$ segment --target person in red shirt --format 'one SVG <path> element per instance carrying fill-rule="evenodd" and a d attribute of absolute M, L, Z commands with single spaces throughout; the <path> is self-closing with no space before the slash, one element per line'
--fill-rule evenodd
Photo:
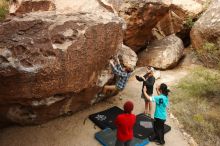
<path fill-rule="evenodd" d="M 132 115 L 132 111 L 134 107 L 133 103 L 131 101 L 127 101 L 124 105 L 124 113 L 117 116 L 116 121 L 115 119 L 115 124 L 117 128 L 117 138 L 115 146 L 131 146 L 131 142 L 133 138 L 133 128 L 136 121 L 136 117 L 133 113 Z"/>

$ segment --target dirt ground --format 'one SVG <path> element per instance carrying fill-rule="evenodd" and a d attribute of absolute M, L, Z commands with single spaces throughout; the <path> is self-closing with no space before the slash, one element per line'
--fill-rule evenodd
<path fill-rule="evenodd" d="M 0 131 L 0 146 L 100 146 L 100 144 L 95 140 L 94 135 L 97 132 L 101 130 L 93 124 L 87 117 L 93 113 L 98 112 L 116 105 L 122 108 L 123 103 L 128 100 L 134 101 L 135 106 L 133 114 L 138 114 L 144 112 L 144 101 L 140 97 L 142 84 L 135 79 L 134 75 L 144 75 L 144 68 L 140 68 L 135 71 L 133 75 L 130 79 L 124 91 L 120 93 L 121 94 L 111 98 L 104 101 L 70 116 L 66 117 L 62 117 L 51 121 L 45 124 L 37 126 L 19 127 L 11 127 Z M 178 125 L 176 121 L 169 117 L 166 123 L 172 127 L 172 130 L 165 135 L 166 146 L 189 146 L 188 142 L 181 132 Z M 157 80 L 156 84 L 163 82 L 167 83 L 168 85 L 172 85 L 178 80 L 183 77 L 187 75 L 187 70 L 179 68 L 179 69 L 165 71 L 161 71 L 161 79 Z M 149 146 L 155 146 L 155 143 L 150 143 Z M 124 99 L 121 100 L 119 99 L 119 95 Z"/>

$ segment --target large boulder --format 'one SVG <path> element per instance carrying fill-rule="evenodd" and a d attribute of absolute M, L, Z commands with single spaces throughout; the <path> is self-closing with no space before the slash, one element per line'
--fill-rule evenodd
<path fill-rule="evenodd" d="M 122 39 L 123 33 L 121 20 L 111 13 L 104 14 L 109 17 L 100 17 L 99 15 L 87 13 L 63 14 L 58 15 L 50 12 L 38 13 L 30 13 L 22 17 L 13 17 L 10 21 L 0 24 L 0 123 L 38 124 L 66 113 L 75 112 L 91 104 L 95 97 L 95 94 L 102 88 L 97 85 L 99 75 L 108 63 L 109 58 L 116 53 L 118 48 L 122 45 Z"/>
<path fill-rule="evenodd" d="M 130 48 L 128 46 L 122 45 L 122 47 L 118 50 L 117 55 L 121 55 L 122 56 L 122 60 L 124 65 L 129 67 L 133 70 L 135 69 L 138 58 L 137 59 L 137 54 Z"/>
<path fill-rule="evenodd" d="M 220 1 L 218 0 L 214 0 L 213 2 L 208 9 L 200 18 L 195 24 L 192 29 L 191 32 L 191 39 L 192 45 L 198 53 L 198 55 L 205 65 L 211 67 L 215 67 L 219 65 L 220 59 Z"/>
<path fill-rule="evenodd" d="M 188 41 L 185 43 L 189 44 L 189 33 L 192 26 L 194 22 L 197 18 L 203 11 L 203 5 L 198 2 L 197 2 L 194 0 L 186 0 L 182 1 L 178 0 L 172 0 L 169 8 L 169 12 L 166 15 L 166 16 L 161 19 L 157 24 L 153 31 L 154 36 L 158 39 L 160 39 L 171 34 L 177 33 L 183 40 Z"/>
<path fill-rule="evenodd" d="M 119 16 L 123 18 L 127 24 L 127 28 L 124 33 L 124 44 L 130 47 L 131 48 L 136 52 L 140 50 L 141 48 L 146 46 L 148 42 L 152 40 L 152 28 L 154 28 L 159 21 L 164 17 L 169 10 L 169 4 L 165 2 L 167 1 L 165 0 L 161 1 L 149 0 L 124 0 L 120 7 L 119 14 Z"/>
<path fill-rule="evenodd" d="M 184 48 L 182 40 L 174 35 L 170 35 L 161 40 L 156 40 L 149 45 L 146 49 L 138 54 L 138 66 L 152 66 L 159 69 L 166 69 L 170 68 L 175 67 L 180 59 L 183 55 L 183 52 Z"/>
<path fill-rule="evenodd" d="M 9 13 L 12 14 L 23 14 L 32 12 L 41 11 L 50 11 L 55 10 L 55 5 L 54 0 L 14 0 L 10 2 Z"/>

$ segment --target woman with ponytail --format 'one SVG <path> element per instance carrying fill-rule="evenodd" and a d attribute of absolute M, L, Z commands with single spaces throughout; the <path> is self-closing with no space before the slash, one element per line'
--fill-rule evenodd
<path fill-rule="evenodd" d="M 164 135 L 164 124 L 167 118 L 167 107 L 169 103 L 168 94 L 170 91 L 167 86 L 167 85 L 163 83 L 158 87 L 160 88 L 156 88 L 158 95 L 159 96 L 149 96 L 147 93 L 147 88 L 145 87 L 143 88 L 143 92 L 146 99 L 148 100 L 156 103 L 156 107 L 154 115 L 154 122 L 153 127 L 154 125 L 154 131 L 155 135 L 149 138 L 150 141 L 154 141 L 161 145 L 165 144 Z"/>

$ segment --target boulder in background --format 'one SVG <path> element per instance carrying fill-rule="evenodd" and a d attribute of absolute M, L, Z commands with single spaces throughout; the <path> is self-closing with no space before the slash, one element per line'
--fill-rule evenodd
<path fill-rule="evenodd" d="M 159 21 L 154 29 L 153 28 L 153 33 L 156 38 L 156 39 L 160 39 L 172 34 L 176 34 L 184 41 L 184 45 L 187 46 L 191 43 L 190 42 L 189 33 L 194 23 L 194 22 L 203 11 L 203 5 L 193 0 L 186 0 L 182 1 L 176 0 L 172 0 L 169 8 L 169 12 L 167 13 L 165 17 L 164 17 Z"/>
<path fill-rule="evenodd" d="M 136 66 L 137 60 L 138 62 L 137 54 L 130 48 L 128 46 L 122 45 L 122 47 L 118 50 L 117 55 L 121 55 L 122 57 L 123 63 L 124 65 L 129 67 L 134 70 Z"/>
<path fill-rule="evenodd" d="M 218 66 L 220 62 L 220 1 L 218 0 L 214 0 L 213 2 L 207 10 L 199 19 L 195 24 L 192 29 L 190 34 L 192 45 L 198 53 L 199 57 L 204 64 L 209 67 L 218 67 Z"/>
<path fill-rule="evenodd" d="M 183 55 L 183 52 L 184 48 L 182 40 L 174 35 L 170 35 L 161 40 L 156 40 L 150 44 L 149 45 L 145 50 L 138 54 L 138 66 L 151 66 L 160 69 L 166 69 L 175 67 L 180 59 Z"/>
<path fill-rule="evenodd" d="M 124 33 L 124 44 L 128 46 L 136 52 L 138 52 L 141 48 L 147 46 L 148 42 L 152 40 L 153 35 L 152 34 L 152 30 L 161 19 L 166 15 L 169 10 L 169 5 L 170 4 L 166 3 L 166 0 L 160 1 L 159 2 L 154 0 L 125 0 L 122 4 L 119 11 L 119 16 L 124 19 L 127 25 L 127 27 Z"/>

